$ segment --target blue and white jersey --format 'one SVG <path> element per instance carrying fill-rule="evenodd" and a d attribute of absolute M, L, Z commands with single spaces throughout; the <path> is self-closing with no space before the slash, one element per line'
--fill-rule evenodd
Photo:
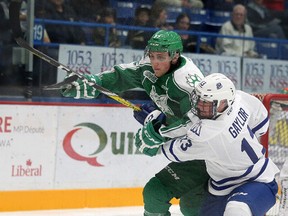
<path fill-rule="evenodd" d="M 277 167 L 269 158 L 265 158 L 265 150 L 257 138 L 262 135 L 267 131 L 269 125 L 268 112 L 261 102 L 255 97 L 241 91 L 236 91 L 236 96 L 235 101 L 231 107 L 215 120 L 204 119 L 196 121 L 188 131 L 186 136 L 171 140 L 161 147 L 164 154 L 169 160 L 179 162 L 197 159 L 201 160 L 205 160 L 208 172 L 211 178 L 209 184 L 209 191 L 215 195 L 227 195 L 236 187 L 248 181 L 271 182 L 279 171 Z"/>

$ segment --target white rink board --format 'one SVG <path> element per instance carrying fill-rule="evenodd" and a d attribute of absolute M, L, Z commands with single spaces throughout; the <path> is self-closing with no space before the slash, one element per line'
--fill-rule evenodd
<path fill-rule="evenodd" d="M 0 133 L 1 150 L 0 155 L 1 170 L 0 175 L 0 190 L 66 189 L 99 188 L 143 187 L 149 179 L 170 162 L 161 155 L 152 158 L 141 154 L 136 153 L 133 137 L 141 125 L 133 118 L 132 109 L 123 107 L 79 106 L 1 105 L 0 117 L 2 122 Z M 16 176 L 17 167 L 20 174 Z M 97 157 L 98 164 L 94 162 Z M 22 128 L 28 128 L 26 132 Z"/>
<path fill-rule="evenodd" d="M 204 76 L 206 76 L 212 73 L 220 73 L 224 74 L 229 78 L 231 79 L 237 89 L 241 89 L 241 60 L 239 57 L 227 56 L 212 55 L 206 54 L 196 54 L 186 53 L 183 55 L 185 55 L 193 60 L 193 61 L 198 67 L 202 72 Z"/>
<path fill-rule="evenodd" d="M 75 128 L 82 128 L 73 135 L 74 141 L 75 151 L 82 152 L 81 155 L 91 159 L 89 155 L 99 149 L 99 135 L 86 126 L 76 127 L 74 126 L 83 123 L 91 123 L 100 127 L 107 138 L 106 144 L 103 150 L 99 153 L 91 158 L 97 157 L 98 163 L 104 166 L 92 166 L 84 160 L 78 161 L 67 156 L 61 145 L 58 145 L 57 155 L 55 187 L 60 188 L 70 187 L 77 188 L 96 188 L 131 187 L 141 187 L 157 172 L 165 166 L 169 162 L 162 156 L 150 157 L 137 153 L 134 144 L 133 136 L 141 126 L 133 117 L 132 109 L 128 108 L 104 107 L 60 107 L 59 114 L 59 135 L 58 139 L 59 143 L 63 143 L 63 139 L 68 132 Z M 70 118 L 74 116 L 77 118 Z"/>
<path fill-rule="evenodd" d="M 243 58 L 243 75 L 242 84 L 243 88 L 246 92 L 261 93 L 274 92 L 278 92 L 288 86 L 288 62 L 281 60 L 270 60 L 256 59 Z"/>
<path fill-rule="evenodd" d="M 53 187 L 53 183 L 55 163 L 55 157 L 57 141 L 56 139 L 57 129 L 57 120 L 58 116 L 57 111 L 57 107 L 38 106 L 1 105 L 0 114 L 0 145 L 1 149 L 0 154 L 0 165 L 1 169 L 0 176 L 0 190 L 11 190 L 42 189 L 46 188 L 49 189 Z"/>

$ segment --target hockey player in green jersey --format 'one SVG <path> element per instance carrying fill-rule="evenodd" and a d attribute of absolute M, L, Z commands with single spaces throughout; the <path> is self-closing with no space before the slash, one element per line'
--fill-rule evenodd
<path fill-rule="evenodd" d="M 181 38 L 176 32 L 170 31 L 160 30 L 153 35 L 148 42 L 144 57 L 139 61 L 126 64 L 115 65 L 112 69 L 95 75 L 84 75 L 87 80 L 83 80 L 79 79 L 72 83 L 71 88 L 61 89 L 62 96 L 68 97 L 92 99 L 98 96 L 99 92 L 88 84 L 94 82 L 113 92 L 118 93 L 135 88 L 140 88 L 144 89 L 156 106 L 156 110 L 151 112 L 151 106 L 143 105 L 141 111 L 134 112 L 134 116 L 140 123 L 145 124 L 149 119 L 159 117 L 160 112 L 165 113 L 165 118 L 161 118 L 165 123 L 166 127 L 161 127 L 160 132 L 163 137 L 172 138 L 186 134 L 186 130 L 183 130 L 183 122 L 187 119 L 186 114 L 191 108 L 191 94 L 194 88 L 203 77 L 202 73 L 193 62 L 192 60 L 182 55 L 183 47 Z M 206 171 L 206 167 L 204 161 L 198 161 L 194 160 L 179 164 L 173 162 L 169 164 L 147 182 L 143 190 L 144 208 L 144 215 L 149 216 L 169 216 L 170 200 L 173 198 L 180 198 L 180 209 L 183 214 L 189 216 L 199 215 L 199 211 L 209 176 Z"/>

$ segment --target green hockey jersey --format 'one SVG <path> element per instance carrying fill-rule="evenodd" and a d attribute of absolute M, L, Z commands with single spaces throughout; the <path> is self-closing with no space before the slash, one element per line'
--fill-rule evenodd
<path fill-rule="evenodd" d="M 167 127 L 162 127 L 161 130 L 163 136 L 171 130 L 171 126 L 174 130 L 180 119 L 183 123 L 183 118 L 191 108 L 191 93 L 197 83 L 203 78 L 203 74 L 201 72 L 191 59 L 181 55 L 178 65 L 173 65 L 167 73 L 161 77 L 156 77 L 148 57 L 144 58 L 139 61 L 126 64 L 121 64 L 114 66 L 111 70 L 102 72 L 98 75 L 102 82 L 102 86 L 113 92 L 118 93 L 131 89 L 136 88 L 144 89 L 151 99 L 166 116 Z M 166 136 L 171 137 L 168 134 Z"/>

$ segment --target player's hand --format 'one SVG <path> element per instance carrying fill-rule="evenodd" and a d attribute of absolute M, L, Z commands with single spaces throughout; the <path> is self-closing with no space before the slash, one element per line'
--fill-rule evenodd
<path fill-rule="evenodd" d="M 72 97 L 76 99 L 82 98 L 87 99 L 92 99 L 97 97 L 100 93 L 98 90 L 91 86 L 95 83 L 101 85 L 101 81 L 97 76 L 93 75 L 82 75 L 86 78 L 83 80 L 82 81 L 79 77 L 76 81 L 70 83 L 72 84 L 67 87 L 68 88 L 61 89 L 61 94 L 65 97 Z M 71 76 L 71 75 L 64 78 L 66 79 Z"/>
<path fill-rule="evenodd" d="M 141 152 L 145 154 L 150 156 L 154 156 L 157 154 L 159 147 L 165 143 L 165 139 L 158 133 L 158 131 L 162 123 L 156 120 L 152 120 L 154 121 L 149 122 L 140 129 L 138 131 L 135 136 L 135 144 L 139 150 Z"/>
<path fill-rule="evenodd" d="M 140 124 L 144 125 L 153 120 L 156 119 L 162 123 L 163 124 L 165 124 L 166 120 L 166 118 L 165 114 L 158 110 L 156 108 L 155 104 L 152 102 L 148 103 L 146 103 L 141 106 L 141 111 L 134 111 L 133 114 L 134 117 Z"/>

